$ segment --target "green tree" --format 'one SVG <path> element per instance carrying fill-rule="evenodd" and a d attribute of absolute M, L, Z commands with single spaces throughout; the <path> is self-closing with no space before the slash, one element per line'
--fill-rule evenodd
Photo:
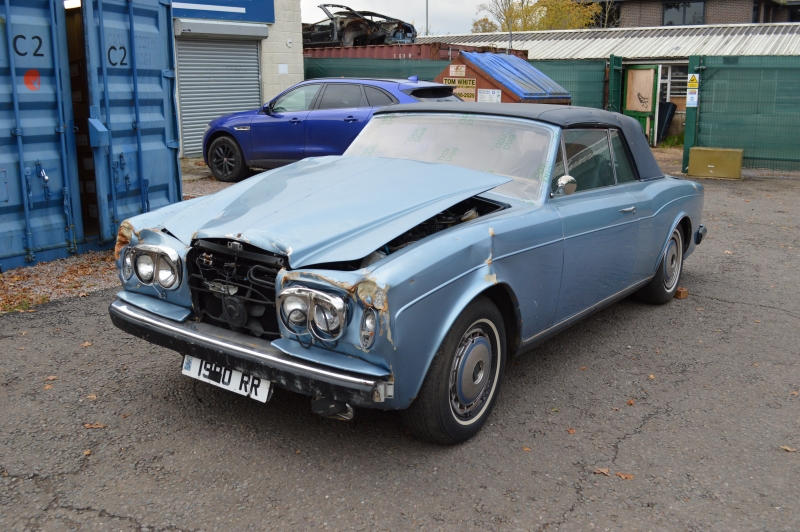
<path fill-rule="evenodd" d="M 478 6 L 478 13 L 487 12 L 492 16 L 502 31 L 536 31 L 547 30 L 580 29 L 586 28 L 593 24 L 601 14 L 602 10 L 600 3 L 581 2 L 580 0 L 492 0 Z"/>
<path fill-rule="evenodd" d="M 487 17 L 485 16 L 482 18 L 473 20 L 472 28 L 471 33 L 488 33 L 495 32 L 499 31 L 499 26 L 494 22 Z"/>

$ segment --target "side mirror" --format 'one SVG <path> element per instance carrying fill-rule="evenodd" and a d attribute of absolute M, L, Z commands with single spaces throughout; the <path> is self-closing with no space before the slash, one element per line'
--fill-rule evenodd
<path fill-rule="evenodd" d="M 571 195 L 576 191 L 577 187 L 577 182 L 573 177 L 568 175 L 564 175 L 559 178 L 557 182 L 557 189 L 555 195 Z"/>
<path fill-rule="evenodd" d="M 262 109 L 263 112 L 268 115 L 272 114 L 272 102 L 269 102 L 263 106 Z"/>

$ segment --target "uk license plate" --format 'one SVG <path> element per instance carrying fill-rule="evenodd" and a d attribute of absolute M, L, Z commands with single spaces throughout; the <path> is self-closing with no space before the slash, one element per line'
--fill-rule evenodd
<path fill-rule="evenodd" d="M 185 355 L 182 372 L 185 375 L 243 396 L 249 397 L 263 403 L 269 399 L 271 382 L 233 369 L 228 368 L 187 355 Z"/>

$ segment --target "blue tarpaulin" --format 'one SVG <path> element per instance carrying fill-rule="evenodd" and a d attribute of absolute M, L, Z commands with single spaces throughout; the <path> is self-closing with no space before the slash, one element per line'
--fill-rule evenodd
<path fill-rule="evenodd" d="M 523 102 L 531 102 L 539 100 L 558 98 L 570 99 L 570 93 L 565 89 L 533 66 L 527 61 L 513 55 L 473 52 L 461 52 L 462 57 L 488 76 L 504 86 Z"/>

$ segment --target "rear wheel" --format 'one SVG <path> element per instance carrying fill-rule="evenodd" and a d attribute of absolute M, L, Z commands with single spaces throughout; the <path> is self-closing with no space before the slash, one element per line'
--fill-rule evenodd
<path fill-rule="evenodd" d="M 218 181 L 225 182 L 234 182 L 240 180 L 246 175 L 247 169 L 241 149 L 233 138 L 226 136 L 217 138 L 213 141 L 209 149 L 208 156 L 209 166 L 213 175 Z"/>
<path fill-rule="evenodd" d="M 682 271 L 683 259 L 683 238 L 680 226 L 674 229 L 660 262 L 655 276 L 646 286 L 636 293 L 636 298 L 644 302 L 654 304 L 666 304 L 675 296 Z"/>
<path fill-rule="evenodd" d="M 404 422 L 418 437 L 435 443 L 452 445 L 468 440 L 480 430 L 493 409 L 503 376 L 506 357 L 506 347 L 502 316 L 494 304 L 488 298 L 482 297 L 472 302 L 457 319 L 446 336 L 429 369 L 419 394 L 409 408 L 402 412 Z"/>

